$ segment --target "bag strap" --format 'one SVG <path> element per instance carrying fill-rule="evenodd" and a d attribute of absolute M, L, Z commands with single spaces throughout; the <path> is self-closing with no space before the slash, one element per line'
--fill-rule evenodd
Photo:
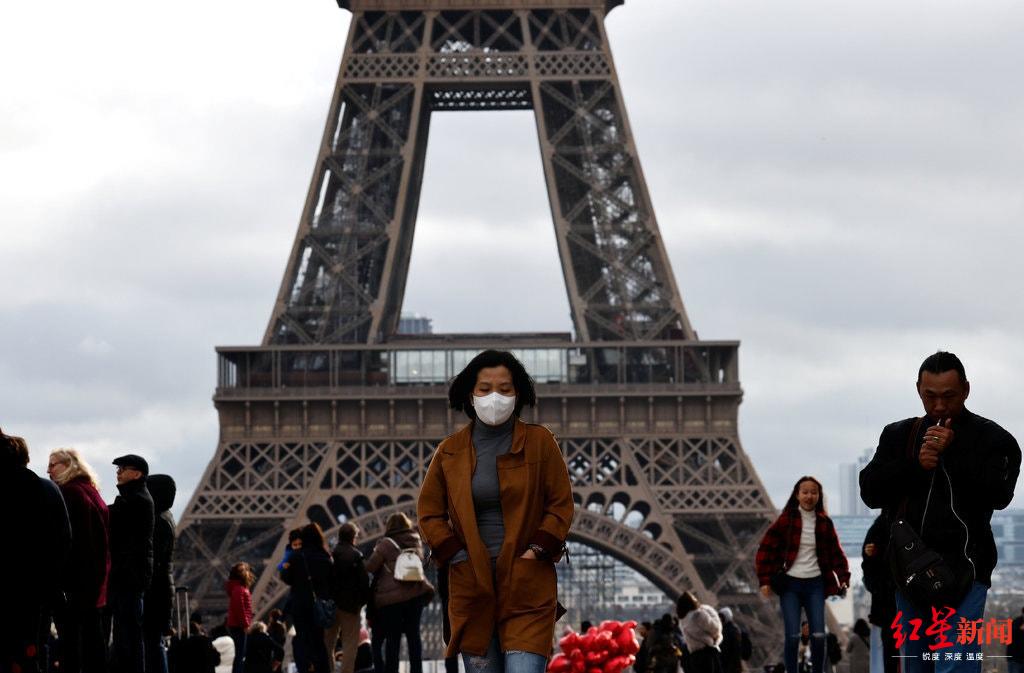
<path fill-rule="evenodd" d="M 913 459 L 915 455 L 915 443 L 924 421 L 924 416 L 916 418 L 908 437 L 905 452 L 905 457 L 909 459 Z M 908 507 L 910 496 L 907 492 L 903 498 L 899 507 L 896 512 L 896 519 L 904 518 Z"/>

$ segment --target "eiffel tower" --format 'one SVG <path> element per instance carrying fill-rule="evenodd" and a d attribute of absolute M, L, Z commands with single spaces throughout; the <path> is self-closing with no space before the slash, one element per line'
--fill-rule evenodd
<path fill-rule="evenodd" d="M 774 606 L 759 600 L 753 566 L 755 546 L 776 512 L 738 438 L 737 419 L 741 398 L 736 341 L 700 341 L 687 317 L 657 224 L 635 148 L 603 21 L 622 0 L 337 0 L 352 15 L 345 51 L 295 241 L 262 346 L 218 348 L 218 380 L 214 399 L 220 422 L 219 445 L 180 521 L 176 577 L 209 613 L 225 606 L 221 585 L 232 562 L 246 559 L 258 574 L 253 600 L 258 613 L 281 603 L 287 591 L 274 572 L 289 528 L 313 519 L 331 536 L 343 521 L 354 520 L 373 544 L 392 511 L 414 512 L 418 488 L 437 442 L 463 424 L 446 406 L 446 382 L 483 348 L 511 348 L 536 379 L 539 404 L 525 418 L 548 426 L 560 440 L 578 504 L 570 538 L 626 563 L 673 598 L 688 588 L 710 603 L 732 606 L 764 656 L 778 649 L 781 632 Z M 532 110 L 575 334 L 397 335 L 421 188 L 431 113 L 435 111 Z M 439 620 L 425 614 L 427 656 L 440 654 Z"/>

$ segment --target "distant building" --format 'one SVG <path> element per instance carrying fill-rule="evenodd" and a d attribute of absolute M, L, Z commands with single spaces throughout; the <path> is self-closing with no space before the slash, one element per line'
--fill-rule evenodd
<path fill-rule="evenodd" d="M 405 314 L 400 317 L 399 323 L 398 334 L 407 335 L 415 335 L 432 334 L 432 319 L 418 314 Z"/>
<path fill-rule="evenodd" d="M 1024 510 L 1015 509 L 994 512 L 991 523 L 997 549 L 999 565 L 1024 565 Z"/>
<path fill-rule="evenodd" d="M 878 514 L 869 511 L 867 515 L 852 516 L 838 515 L 832 517 L 842 547 L 848 558 L 860 557 L 862 546 L 868 530 Z"/>
<path fill-rule="evenodd" d="M 840 464 L 839 469 L 840 500 L 838 514 L 845 516 L 862 516 L 871 515 L 871 510 L 863 502 L 860 497 L 859 480 L 859 472 L 870 462 L 875 449 L 867 449 L 856 463 Z"/>

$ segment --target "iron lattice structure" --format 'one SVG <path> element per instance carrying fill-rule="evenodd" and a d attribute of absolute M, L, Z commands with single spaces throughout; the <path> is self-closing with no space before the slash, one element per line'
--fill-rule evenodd
<path fill-rule="evenodd" d="M 733 606 L 767 655 L 781 639 L 774 608 L 758 599 L 752 553 L 775 511 L 738 438 L 738 343 L 699 341 L 687 318 L 647 193 L 604 28 L 604 17 L 617 2 L 574 0 L 352 0 L 348 38 L 316 165 L 292 252 L 262 346 L 218 348 L 219 446 L 179 523 L 177 577 L 209 611 L 225 606 L 220 586 L 232 561 L 247 560 L 259 574 L 253 597 L 260 612 L 282 601 L 285 591 L 274 572 L 289 527 L 314 519 L 331 535 L 342 520 L 357 520 L 369 545 L 381 535 L 387 514 L 400 509 L 412 514 L 419 485 L 437 442 L 463 424 L 446 406 L 446 381 L 483 347 L 513 348 L 538 382 L 539 404 L 526 418 L 549 426 L 560 439 L 578 502 L 571 538 L 623 561 L 672 597 L 689 588 L 710 602 Z M 413 239 L 431 111 L 484 110 L 533 109 L 575 334 L 396 336 Z M 427 655 L 441 652 L 439 622 L 428 617 Z"/>

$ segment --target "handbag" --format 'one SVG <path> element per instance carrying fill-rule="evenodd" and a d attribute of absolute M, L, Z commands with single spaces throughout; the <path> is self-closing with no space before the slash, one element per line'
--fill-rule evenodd
<path fill-rule="evenodd" d="M 903 501 L 896 519 L 890 528 L 890 537 L 888 547 L 890 570 L 899 591 L 918 609 L 925 613 L 929 608 L 955 607 L 960 604 L 968 592 L 974 580 L 974 573 L 971 568 L 955 566 L 939 553 L 927 546 L 921 537 L 904 518 L 909 495 Z M 918 417 L 908 438 L 908 455 L 913 456 L 914 444 L 924 419 Z M 935 473 L 933 473 L 920 528 L 922 532 L 934 485 Z"/>
<path fill-rule="evenodd" d="M 330 598 L 322 598 L 318 597 L 311 577 L 306 559 L 305 554 L 300 552 L 306 572 L 307 578 L 313 598 L 313 622 L 318 627 L 326 629 L 333 626 L 336 618 L 336 605 L 334 600 Z"/>

